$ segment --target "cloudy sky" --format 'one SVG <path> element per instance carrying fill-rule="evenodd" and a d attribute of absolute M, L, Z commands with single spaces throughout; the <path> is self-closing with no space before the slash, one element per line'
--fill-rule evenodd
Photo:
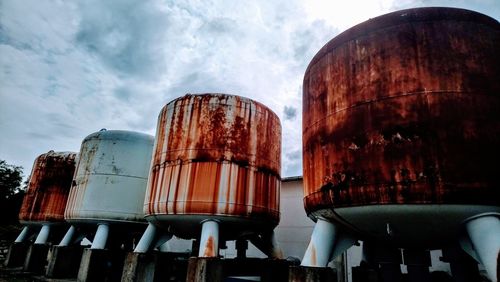
<path fill-rule="evenodd" d="M 78 151 L 82 138 L 102 128 L 131 130 L 154 134 L 157 116 L 162 106 L 171 100 L 187 93 L 219 92 L 245 96 L 263 103 L 277 113 L 281 120 L 283 129 L 282 176 L 301 175 L 301 91 L 303 74 L 311 58 L 329 40 L 342 31 L 369 18 L 400 9 L 425 6 L 446 6 L 473 9 L 500 20 L 500 0 L 330 0 L 194 1 L 84 0 L 78 1 L 0 0 L 0 158 L 12 164 L 23 166 L 25 176 L 30 173 L 32 163 L 36 156 L 49 150 L 62 151 Z"/>

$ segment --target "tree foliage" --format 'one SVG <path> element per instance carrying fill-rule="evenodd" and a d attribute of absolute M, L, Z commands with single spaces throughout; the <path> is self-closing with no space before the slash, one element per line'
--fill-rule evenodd
<path fill-rule="evenodd" d="M 24 192 L 21 187 L 23 175 L 22 167 L 7 164 L 7 162 L 3 160 L 0 160 L 0 223 L 12 223 L 16 222 L 24 194 Z"/>

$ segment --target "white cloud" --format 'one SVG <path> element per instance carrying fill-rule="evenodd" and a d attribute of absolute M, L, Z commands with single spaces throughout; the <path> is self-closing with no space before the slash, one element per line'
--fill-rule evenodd
<path fill-rule="evenodd" d="M 36 155 L 51 150 L 78 150 L 83 137 L 101 128 L 136 130 L 154 134 L 157 115 L 163 105 L 172 99 L 186 93 L 215 92 L 230 93 L 249 97 L 265 104 L 281 117 L 283 131 L 282 175 L 301 175 L 301 88 L 304 71 L 312 57 L 326 42 L 345 29 L 364 20 L 396 9 L 407 8 L 413 5 L 457 5 L 481 10 L 497 17 L 500 13 L 495 0 L 459 1 L 416 0 L 394 1 L 385 0 L 373 1 L 328 1 L 324 0 L 308 1 L 173 1 L 163 0 L 141 1 L 30 1 L 2 0 L 0 6 L 0 158 L 17 165 L 23 165 L 27 174 Z M 284 106 L 297 109 L 296 118 L 286 119 Z"/>

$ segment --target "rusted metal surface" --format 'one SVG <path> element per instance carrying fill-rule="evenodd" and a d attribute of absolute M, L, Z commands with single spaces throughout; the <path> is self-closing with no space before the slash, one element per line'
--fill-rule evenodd
<path fill-rule="evenodd" d="M 276 224 L 279 220 L 281 129 L 278 117 L 270 110 L 260 103 L 238 96 L 219 94 L 188 95 L 168 103 L 162 110 L 159 117 L 152 163 L 144 209 L 146 215 L 181 214 L 223 215 L 261 219 Z"/>
<path fill-rule="evenodd" d="M 127 222 L 131 223 L 145 221 L 142 207 L 147 184 L 148 169 L 151 161 L 151 156 L 154 140 L 152 136 L 136 132 L 116 130 L 102 130 L 86 137 L 82 142 L 79 159 L 64 217 L 67 221 L 79 223 L 98 222 Z"/>
<path fill-rule="evenodd" d="M 19 218 L 23 223 L 50 222 L 64 222 L 64 212 L 68 197 L 75 168 L 75 163 L 76 153 L 70 152 L 58 152 L 50 151 L 35 158 L 27 190 L 20 210 Z"/>
<path fill-rule="evenodd" d="M 492 18 L 467 10 L 447 8 L 422 8 L 396 12 L 372 19 L 350 29 L 333 39 L 319 51 L 310 64 L 305 74 L 303 88 L 303 148 L 305 209 L 309 213 L 318 209 L 374 204 L 420 204 L 427 203 L 500 205 L 500 181 L 497 164 L 500 154 L 500 24 Z"/>

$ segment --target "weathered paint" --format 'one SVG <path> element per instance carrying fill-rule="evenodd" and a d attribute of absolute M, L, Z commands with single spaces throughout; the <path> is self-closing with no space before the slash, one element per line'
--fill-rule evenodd
<path fill-rule="evenodd" d="M 277 226 L 279 219 L 280 163 L 281 141 L 281 127 L 278 117 L 264 105 L 246 98 L 232 95 L 214 94 L 188 95 L 168 103 L 163 109 L 159 116 L 152 164 L 144 208 L 145 215 L 218 215 L 258 219 Z"/>
<path fill-rule="evenodd" d="M 303 148 L 305 209 L 309 213 L 330 208 L 377 204 L 473 204 L 498 206 L 500 199 L 500 180 L 496 163 L 500 158 L 500 51 L 500 24 L 492 18 L 467 10 L 447 8 L 422 8 L 399 11 L 375 18 L 349 29 L 326 44 L 312 60 L 305 74 L 303 86 Z"/>
<path fill-rule="evenodd" d="M 103 130 L 86 136 L 82 143 L 79 160 L 72 185 L 68 202 L 65 212 L 65 217 L 67 221 L 79 223 L 98 222 L 142 222 L 144 216 L 142 207 L 147 183 L 148 172 L 154 140 L 152 136 L 136 132 L 115 130 Z"/>
<path fill-rule="evenodd" d="M 75 163 L 76 153 L 70 152 L 58 152 L 51 151 L 41 155 L 35 159 L 26 193 L 20 210 L 19 219 L 23 224 L 36 224 L 42 222 L 64 222 L 64 211 L 67 201 L 75 168 Z"/>

